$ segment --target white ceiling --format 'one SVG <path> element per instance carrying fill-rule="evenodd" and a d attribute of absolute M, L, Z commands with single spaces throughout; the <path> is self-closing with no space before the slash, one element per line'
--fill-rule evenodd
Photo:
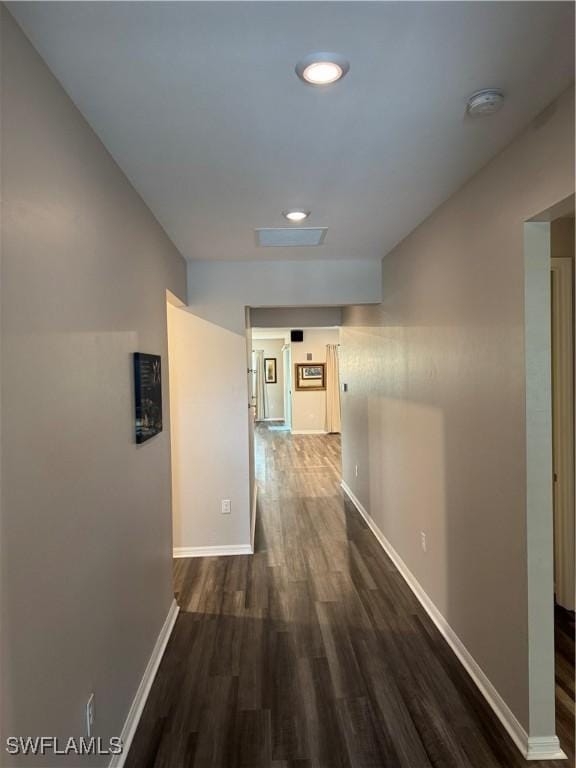
<path fill-rule="evenodd" d="M 566 2 L 152 2 L 25 2 L 9 4 L 9 8 L 181 251 L 190 259 L 375 259 L 382 256 L 506 144 L 571 81 L 573 70 L 573 3 Z M 316 248 L 257 248 L 253 228 L 285 225 L 280 212 L 294 205 L 313 211 L 306 225 L 329 227 L 324 245 Z M 293 71 L 302 56 L 318 50 L 333 50 L 347 57 L 352 67 L 343 81 L 324 90 L 304 85 Z M 495 117 L 474 121 L 464 116 L 467 96 L 478 88 L 499 85 L 508 94 L 505 108 Z"/>

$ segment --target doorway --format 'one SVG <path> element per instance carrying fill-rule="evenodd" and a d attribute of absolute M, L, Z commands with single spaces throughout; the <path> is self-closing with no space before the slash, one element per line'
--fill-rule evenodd
<path fill-rule="evenodd" d="M 291 341 L 291 328 L 252 328 L 252 368 L 254 380 L 255 407 L 257 423 L 267 422 L 273 431 L 281 430 L 300 435 L 334 433 L 340 433 L 340 419 L 327 419 L 327 401 L 339 411 L 339 394 L 340 388 L 338 366 L 334 361 L 339 345 L 339 326 L 309 327 L 302 331 L 301 341 Z"/>
<path fill-rule="evenodd" d="M 286 388 L 289 381 L 289 370 L 287 371 L 285 348 L 290 346 L 286 339 L 286 332 L 282 329 L 268 329 L 252 328 L 252 355 L 253 387 L 255 418 L 257 424 L 265 423 L 278 428 L 289 428 L 286 419 L 287 413 Z"/>
<path fill-rule="evenodd" d="M 573 258 L 555 254 L 563 251 L 556 238 L 565 237 L 574 242 L 574 219 L 567 219 L 551 227 L 551 321 L 552 339 L 552 424 L 553 446 L 553 498 L 554 520 L 554 578 L 556 603 L 563 609 L 575 612 L 575 575 L 574 560 L 575 548 L 574 491 L 574 351 Z"/>
<path fill-rule="evenodd" d="M 574 666 L 575 552 L 575 514 L 574 483 L 575 475 L 574 452 L 574 266 L 574 215 L 553 220 L 550 225 L 551 275 L 550 287 L 551 309 L 552 415 L 553 479 L 555 628 L 555 656 L 556 714 L 557 730 L 561 743 L 570 754 L 574 754 L 574 695 Z"/>
<path fill-rule="evenodd" d="M 339 342 L 339 326 L 307 327 L 297 335 L 302 340 L 292 342 L 292 329 L 284 327 L 250 327 L 247 323 L 247 341 L 250 351 L 248 368 L 251 412 L 254 416 L 254 462 L 251 466 L 250 480 L 255 499 L 266 498 L 265 485 L 270 457 L 275 457 L 274 464 L 286 451 L 288 465 L 293 463 L 292 451 L 301 456 L 308 456 L 309 450 L 331 462 L 340 478 L 340 423 L 333 429 L 334 421 L 327 419 L 326 371 L 335 367 L 329 365 L 330 347 L 337 350 Z M 257 552 L 257 531 L 260 514 L 260 500 L 252 508 L 253 549 Z M 307 388 L 298 385 L 296 372 L 307 368 Z M 324 436 L 327 440 L 301 441 L 292 438 L 306 435 Z M 330 399 L 332 415 L 337 401 L 339 409 L 339 381 L 335 381 L 336 396 Z M 329 382 L 334 386 L 334 374 Z"/>
<path fill-rule="evenodd" d="M 529 755 L 559 759 L 566 753 L 574 755 L 574 613 L 558 606 L 559 599 L 569 605 L 573 600 L 574 578 L 574 497 L 573 326 L 574 197 L 572 196 L 535 217 L 524 225 L 524 253 L 525 283 L 524 304 L 526 443 L 526 523 L 528 595 L 529 701 L 530 726 Z M 571 243 L 563 254 L 558 254 L 558 226 L 572 230 Z"/>

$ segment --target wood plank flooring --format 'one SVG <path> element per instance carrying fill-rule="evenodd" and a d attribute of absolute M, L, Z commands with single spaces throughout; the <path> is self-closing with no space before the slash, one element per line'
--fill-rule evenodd
<path fill-rule="evenodd" d="M 574 726 L 575 712 L 575 621 L 574 614 L 556 606 L 555 613 L 556 681 L 556 706 L 557 732 L 564 749 L 572 758 L 571 766 L 576 763 L 574 759 L 575 751 L 575 730 Z"/>
<path fill-rule="evenodd" d="M 356 510 L 344 500 L 340 488 L 340 445 L 338 436 L 293 436 L 260 428 L 257 432 L 257 471 L 260 491 L 256 555 L 175 561 L 175 590 L 182 610 L 158 673 L 126 763 L 127 768 L 523 768 L 560 768 L 568 763 L 526 763 L 373 536 Z M 573 693 L 573 666 L 571 690 L 567 681 L 570 669 L 565 667 L 560 682 L 566 701 Z M 559 640 L 569 655 L 569 641 Z"/>

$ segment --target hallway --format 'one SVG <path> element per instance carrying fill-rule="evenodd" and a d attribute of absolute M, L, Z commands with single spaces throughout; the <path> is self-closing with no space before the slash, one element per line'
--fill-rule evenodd
<path fill-rule="evenodd" d="M 126 763 L 131 768 L 179 767 L 183 766 L 231 768 L 342 766 L 381 768 L 515 768 L 527 766 L 364 522 L 339 491 L 340 441 L 338 436 L 295 436 L 261 427 L 257 429 L 256 456 L 260 492 L 256 555 L 175 560 L 176 590 L 181 613 L 155 681 Z M 529 763 L 553 768 L 566 763 Z"/>
<path fill-rule="evenodd" d="M 574 609 L 574 458 L 572 426 L 575 244 L 575 2 L 372 2 L 203 1 L 163 2 L 0 2 L 0 174 L 1 178 L 0 469 L 0 762 L 8 768 L 512 768 L 569 766 L 560 745 L 574 758 L 574 613 L 559 614 L 555 638 L 551 602 Z M 260 425 L 286 419 L 287 431 L 252 427 L 256 409 Z"/>

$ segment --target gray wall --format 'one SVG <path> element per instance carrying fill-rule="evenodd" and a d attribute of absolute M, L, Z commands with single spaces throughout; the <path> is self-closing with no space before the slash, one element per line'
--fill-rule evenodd
<path fill-rule="evenodd" d="M 247 262 L 243 261 L 190 261 L 188 272 L 188 295 L 191 311 L 201 317 L 238 333 L 245 333 L 245 307 L 258 308 L 336 306 L 378 302 L 381 298 L 381 265 L 379 261 L 352 260 L 272 261 Z"/>
<path fill-rule="evenodd" d="M 559 218 L 551 222 L 551 258 L 568 258 L 574 260 L 576 255 L 575 252 L 575 221 L 573 217 L 567 217 Z"/>
<path fill-rule="evenodd" d="M 342 319 L 342 307 L 281 307 L 279 308 L 259 308 L 251 310 L 252 327 L 257 328 L 288 328 L 297 329 L 309 327 L 321 327 L 340 326 Z"/>
<path fill-rule="evenodd" d="M 1 287 L 2 325 L 2 515 L 1 542 L 2 634 L 1 717 L 4 734 L 83 735 L 86 702 L 91 691 L 96 693 L 96 735 L 118 735 L 172 600 L 171 557 L 170 473 L 166 321 L 166 288 L 184 298 L 186 286 L 185 264 L 151 214 L 6 11 L 2 9 L 2 244 Z M 131 353 L 137 350 L 162 354 L 164 378 L 164 432 L 140 447 L 134 444 Z M 43 758 L 40 764 L 64 766 L 67 760 Z M 76 765 L 85 761 L 75 756 L 67 762 Z M 107 764 L 106 757 L 84 763 Z"/>
<path fill-rule="evenodd" d="M 345 308 L 341 338 L 341 379 L 350 386 L 343 398 L 343 476 L 525 728 L 529 727 L 526 490 L 526 422 L 525 399 L 523 222 L 573 192 L 573 95 L 566 94 L 383 260 L 383 303 L 377 307 Z M 428 552 L 422 551 L 419 532 L 427 533 Z"/>

